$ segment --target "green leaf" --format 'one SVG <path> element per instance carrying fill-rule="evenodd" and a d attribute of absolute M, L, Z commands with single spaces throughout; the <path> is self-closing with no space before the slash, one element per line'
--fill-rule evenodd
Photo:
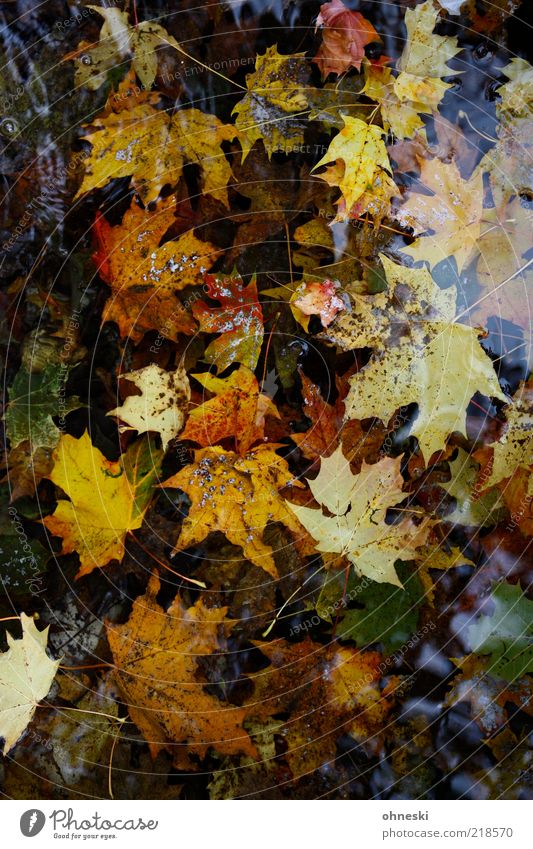
<path fill-rule="evenodd" d="M 60 364 L 50 364 L 44 368 L 42 372 L 30 373 L 24 367 L 20 368 L 9 391 L 9 402 L 5 416 L 7 435 L 12 448 L 29 439 L 34 452 L 39 447 L 54 449 L 59 439 L 60 431 L 54 422 L 52 416 L 64 417 L 67 413 L 82 406 L 78 398 L 74 396 L 67 398 L 64 393 L 65 385 L 71 367 Z"/>
<path fill-rule="evenodd" d="M 403 589 L 389 584 L 378 583 L 367 578 L 350 577 L 346 586 L 344 572 L 339 573 L 333 579 L 329 576 L 321 591 L 316 607 L 318 615 L 327 621 L 333 622 L 341 610 L 337 627 L 337 636 L 344 640 L 353 640 L 358 647 L 378 642 L 382 643 L 385 652 L 391 654 L 405 644 L 416 630 L 418 624 L 420 608 L 425 596 L 423 585 L 417 573 L 413 571 L 412 564 L 399 561 L 396 568 L 399 577 L 403 584 Z M 344 609 L 354 602 L 363 607 Z"/>
<path fill-rule="evenodd" d="M 494 609 L 491 615 L 483 615 L 468 629 L 468 637 L 472 651 L 484 655 L 491 655 L 487 672 L 492 676 L 512 682 L 529 672 L 533 672 L 533 602 L 527 599 L 522 592 L 519 585 L 500 583 L 494 587 L 492 595 Z"/>

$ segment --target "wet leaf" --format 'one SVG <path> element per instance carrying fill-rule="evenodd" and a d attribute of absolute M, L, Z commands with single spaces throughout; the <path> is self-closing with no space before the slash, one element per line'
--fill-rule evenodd
<path fill-rule="evenodd" d="M 317 27 L 322 26 L 322 43 L 314 60 L 321 70 L 324 79 L 331 73 L 338 75 L 345 73 L 352 67 L 359 71 L 365 54 L 364 49 L 367 44 L 381 40 L 371 23 L 358 12 L 354 12 L 348 9 L 341 0 L 332 0 L 321 5 L 319 15 L 317 19 Z"/>
<path fill-rule="evenodd" d="M 256 758 L 257 751 L 242 724 L 246 711 L 226 702 L 207 692 L 199 668 L 199 659 L 225 651 L 232 625 L 225 617 L 228 608 L 207 608 L 201 599 L 188 608 L 178 595 L 166 612 L 156 601 L 161 581 L 152 575 L 145 595 L 135 601 L 131 615 L 124 625 L 108 625 L 108 637 L 116 668 L 116 678 L 129 708 L 130 716 L 146 739 L 153 757 L 163 748 L 168 748 L 177 769 L 198 769 L 197 759 L 205 756 L 211 747 L 222 754 L 244 753 Z"/>
<path fill-rule="evenodd" d="M 238 454 L 246 454 L 254 443 L 263 440 L 266 415 L 279 416 L 276 407 L 267 396 L 259 392 L 259 384 L 252 372 L 244 366 L 240 366 L 229 378 L 222 379 L 209 374 L 196 374 L 192 375 L 203 387 L 217 396 L 190 410 L 186 426 L 180 438 L 191 440 L 206 448 L 227 438 L 234 438 Z"/>
<path fill-rule="evenodd" d="M 192 500 L 189 514 L 184 520 L 174 551 L 182 551 L 201 542 L 213 531 L 221 531 L 231 543 L 242 548 L 245 557 L 277 579 L 278 575 L 271 547 L 263 541 L 263 533 L 268 522 L 281 522 L 294 534 L 296 543 L 309 553 L 309 545 L 304 530 L 281 495 L 280 489 L 287 486 L 304 487 L 289 472 L 287 463 L 269 447 L 259 447 L 242 457 L 216 446 L 196 451 L 193 463 L 163 483 L 164 488 L 180 488 Z"/>
<path fill-rule="evenodd" d="M 185 424 L 187 404 L 190 398 L 190 385 L 183 365 L 172 372 L 168 372 L 156 365 L 152 364 L 142 369 L 121 375 L 121 377 L 134 383 L 137 388 L 141 390 L 141 395 L 129 395 L 122 405 L 111 411 L 106 415 L 114 415 L 127 425 L 118 427 L 121 431 L 135 429 L 138 433 L 157 432 L 161 436 L 163 453 L 167 449 L 169 442 L 179 434 Z"/>
<path fill-rule="evenodd" d="M 219 199 L 227 206 L 227 184 L 231 176 L 231 169 L 220 146 L 223 141 L 231 141 L 237 133 L 233 126 L 223 124 L 216 116 L 202 112 L 196 108 L 182 109 L 170 116 L 147 103 L 143 103 L 126 112 L 112 113 L 96 119 L 91 124 L 92 131 L 84 138 L 92 144 L 90 156 L 85 161 L 85 177 L 76 197 L 105 186 L 112 179 L 131 177 L 133 185 L 146 205 L 156 199 L 165 184 L 176 185 L 186 163 L 196 164 L 201 172 L 201 186 L 203 192 Z"/>
<path fill-rule="evenodd" d="M 220 303 L 220 307 L 214 308 L 202 301 L 192 305 L 193 315 L 197 320 L 202 331 L 206 333 L 221 333 L 219 337 L 208 345 L 205 352 L 206 361 L 215 364 L 219 373 L 235 362 L 242 363 L 253 371 L 257 364 L 264 334 L 262 309 L 259 302 L 255 277 L 246 285 L 235 270 L 231 276 L 215 275 L 207 275 L 205 279 L 209 296 Z"/>
<path fill-rule="evenodd" d="M 79 440 L 67 434 L 63 435 L 53 456 L 54 468 L 47 477 L 71 499 L 59 498 L 55 511 L 43 520 L 50 533 L 63 539 L 61 554 L 77 552 L 80 560 L 79 577 L 89 574 L 93 569 L 107 565 L 113 559 L 122 560 L 127 532 L 140 528 L 157 479 L 162 455 L 146 438 L 133 444 L 118 462 L 109 461 L 91 442 L 89 435 L 86 431 Z"/>
<path fill-rule="evenodd" d="M 41 631 L 37 629 L 32 618 L 22 613 L 20 618 L 22 627 L 22 638 L 14 638 L 7 632 L 8 650 L 0 655 L 0 737 L 4 738 L 3 754 L 6 755 L 12 749 L 31 721 L 39 702 L 47 696 L 60 663 L 49 658 L 46 652 L 48 636 L 48 627 Z"/>
<path fill-rule="evenodd" d="M 387 582 L 402 587 L 393 565 L 397 560 L 413 558 L 417 547 L 425 542 L 429 528 L 426 522 L 417 527 L 407 516 L 391 526 L 385 523 L 387 509 L 405 500 L 399 459 L 386 458 L 370 467 L 364 461 L 359 475 L 353 475 L 340 446 L 330 457 L 322 459 L 319 475 L 308 483 L 315 500 L 327 511 L 286 503 L 317 543 L 317 551 L 330 552 L 345 556 L 354 565 L 356 574 L 368 577 L 378 582 Z"/>

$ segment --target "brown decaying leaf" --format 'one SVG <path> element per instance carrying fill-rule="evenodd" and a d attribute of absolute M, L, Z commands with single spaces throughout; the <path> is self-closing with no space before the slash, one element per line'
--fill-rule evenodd
<path fill-rule="evenodd" d="M 224 702 L 207 692 L 198 665 L 200 658 L 226 651 L 232 623 L 225 619 L 227 608 L 207 608 L 201 598 L 190 608 L 177 595 L 166 613 L 156 600 L 160 585 L 158 577 L 152 575 L 145 595 L 136 599 L 128 621 L 123 625 L 108 624 L 107 630 L 116 670 L 116 677 L 131 717 L 148 742 L 153 758 L 163 747 L 169 750 L 178 769 L 198 769 L 197 759 L 203 757 L 211 748 L 221 754 L 246 754 L 256 758 L 258 752 L 242 725 L 247 710 Z"/>

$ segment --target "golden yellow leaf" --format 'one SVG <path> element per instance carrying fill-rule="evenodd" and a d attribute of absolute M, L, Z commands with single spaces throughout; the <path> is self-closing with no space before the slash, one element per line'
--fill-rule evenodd
<path fill-rule="evenodd" d="M 161 434 L 163 452 L 167 449 L 169 442 L 180 433 L 185 423 L 190 392 L 190 384 L 183 366 L 178 367 L 175 371 L 169 373 L 154 363 L 130 373 L 121 374 L 121 377 L 134 383 L 142 394 L 128 396 L 123 404 L 106 414 L 116 416 L 127 425 L 118 428 L 122 431 L 134 429 L 140 433 L 152 431 Z"/>
<path fill-rule="evenodd" d="M 306 110 L 308 105 L 304 87 L 308 77 L 308 69 L 304 53 L 285 55 L 278 54 L 276 44 L 266 49 L 265 54 L 256 56 L 255 72 L 246 76 L 247 95 L 233 108 L 233 114 L 237 114 L 236 125 L 242 147 L 242 161 L 244 161 L 257 140 L 262 139 L 269 159 L 274 151 L 283 151 L 289 153 L 303 143 L 307 116 L 292 116 Z"/>
<path fill-rule="evenodd" d="M 71 499 L 59 498 L 54 514 L 44 517 L 44 523 L 51 533 L 63 539 L 62 554 L 77 552 L 80 559 L 80 568 L 77 577 L 89 574 L 93 569 L 104 566 L 113 559 L 121 560 L 124 554 L 125 539 L 128 532 L 140 528 L 158 475 L 162 455 L 146 438 L 134 443 L 117 462 L 107 460 L 101 452 L 92 445 L 89 435 L 86 431 L 79 440 L 64 433 L 53 455 L 54 467 L 47 477 Z"/>
<path fill-rule="evenodd" d="M 129 56 L 133 55 L 132 67 L 146 90 L 152 87 L 157 71 L 158 64 L 156 49 L 161 46 L 169 46 L 179 50 L 179 45 L 162 26 L 152 21 L 142 21 L 133 26 L 129 25 L 128 13 L 114 7 L 106 8 L 90 5 L 85 8 L 95 11 L 105 19 L 100 31 L 99 41 L 95 44 L 81 41 L 76 51 L 67 55 L 64 59 L 73 59 L 75 63 L 75 85 L 83 85 L 95 92 L 106 80 L 109 71 L 122 65 Z"/>
<path fill-rule="evenodd" d="M 348 213 L 364 193 L 373 193 L 373 187 L 380 176 L 391 172 L 391 166 L 382 136 L 383 129 L 347 115 L 343 117 L 344 126 L 331 142 L 327 152 L 312 170 L 340 159 L 345 163 L 344 172 L 338 182 Z"/>
<path fill-rule="evenodd" d="M 335 553 L 345 556 L 354 565 L 356 573 L 381 583 L 385 582 L 401 586 L 394 567 L 395 561 L 413 559 L 417 547 L 425 542 L 429 529 L 426 521 L 417 527 L 409 517 L 389 526 L 385 522 L 387 509 L 405 500 L 406 496 L 402 489 L 403 479 L 400 470 L 401 458 L 386 458 L 373 465 L 362 464 L 361 472 L 356 476 L 352 472 L 340 445 L 330 457 L 321 458 L 320 472 L 316 478 L 308 481 L 313 497 L 329 512 L 286 503 L 317 542 L 317 551 Z"/>
<path fill-rule="evenodd" d="M 419 114 L 429 114 L 432 110 L 426 105 L 419 102 L 412 102 L 407 99 L 400 100 L 395 88 L 397 80 L 394 76 L 391 68 L 375 65 L 367 61 L 364 63 L 365 79 L 365 86 L 363 90 L 366 95 L 379 103 L 384 130 L 391 131 L 398 139 L 411 138 L 417 130 L 424 128 L 424 124 Z"/>
<path fill-rule="evenodd" d="M 424 78 L 439 78 L 457 73 L 448 67 L 447 63 L 456 56 L 459 51 L 456 38 L 446 36 L 438 36 L 433 34 L 440 12 L 439 7 L 431 0 L 426 0 L 426 2 L 406 11 L 404 21 L 407 31 L 407 40 L 403 51 L 398 63 L 398 70 Z"/>
<path fill-rule="evenodd" d="M 290 486 L 303 487 L 290 473 L 286 462 L 269 446 L 260 446 L 243 457 L 216 446 L 195 451 L 194 463 L 184 468 L 161 485 L 166 488 L 178 488 L 184 491 L 192 502 L 189 513 L 184 521 L 173 552 L 182 551 L 201 542 L 213 531 L 221 531 L 231 543 L 241 547 L 246 558 L 277 579 L 278 575 L 271 547 L 263 541 L 263 533 L 268 522 L 281 522 L 296 536 L 296 546 L 309 548 L 307 536 L 279 492 L 282 487 Z"/>
<path fill-rule="evenodd" d="M 407 199 L 395 216 L 403 226 L 412 228 L 416 236 L 429 230 L 433 233 L 419 238 L 402 251 L 417 261 L 426 260 L 431 267 L 452 256 L 456 259 L 459 272 L 463 269 L 475 249 L 481 230 L 481 220 L 483 212 L 483 185 L 482 174 L 478 171 L 469 181 L 463 180 L 455 163 L 444 164 L 440 159 L 420 159 L 420 187 L 432 194 L 410 191 Z"/>
<path fill-rule="evenodd" d="M 227 608 L 207 608 L 201 598 L 188 608 L 178 595 L 166 611 L 156 602 L 161 581 L 152 575 L 145 595 L 135 600 L 129 620 L 123 625 L 108 625 L 108 637 L 116 669 L 116 677 L 129 709 L 130 716 L 146 739 L 153 757 L 163 748 L 168 748 L 177 769 L 198 769 L 195 758 L 204 757 L 211 747 L 221 754 L 246 754 L 257 758 L 257 751 L 242 724 L 246 710 L 224 702 L 206 691 L 199 667 L 199 659 L 227 650 L 227 641 L 232 623 L 225 619 Z"/>
<path fill-rule="evenodd" d="M 405 23 L 407 30 L 407 40 L 397 64 L 398 75 L 394 77 L 392 69 L 365 61 L 365 94 L 379 103 L 384 127 L 400 139 L 412 137 L 417 130 L 424 131 L 425 126 L 420 115 L 429 115 L 435 112 L 444 95 L 451 85 L 443 81 L 442 77 L 450 76 L 458 72 L 449 68 L 447 64 L 459 51 L 456 38 L 436 35 L 433 32 L 439 16 L 439 9 L 429 0 L 415 8 L 406 10 Z"/>
<path fill-rule="evenodd" d="M 205 113 L 195 108 L 181 109 L 171 116 L 147 103 L 142 103 L 129 110 L 97 118 L 91 123 L 92 131 L 84 138 L 92 144 L 91 155 L 85 160 L 86 174 L 76 197 L 106 185 L 111 179 L 129 177 L 145 204 L 156 200 L 162 187 L 167 184 L 176 185 L 186 163 L 198 164 L 201 174 L 201 187 L 203 192 L 217 198 L 228 207 L 227 184 L 231 176 L 231 168 L 220 145 L 224 140 L 232 140 L 236 134 L 235 126 L 223 124 L 215 115 Z"/>
<path fill-rule="evenodd" d="M 362 419 L 374 416 L 387 423 L 397 409 L 407 404 L 416 403 L 419 409 L 411 431 L 418 441 L 423 456 L 427 463 L 433 454 L 444 447 L 448 436 L 456 431 L 466 436 L 466 409 L 476 391 L 505 401 L 506 396 L 502 393 L 491 361 L 480 345 L 477 331 L 454 322 L 456 295 L 455 289 L 439 290 L 426 268 L 406 269 L 381 256 L 389 286 L 389 297 L 393 322 L 385 318 L 382 343 L 364 368 L 350 379 L 350 389 L 346 402 L 346 418 Z M 354 329 L 354 348 L 357 343 L 357 323 Z"/>
<path fill-rule="evenodd" d="M 16 640 L 7 632 L 8 651 L 0 654 L 0 737 L 4 738 L 3 754 L 6 755 L 16 743 L 30 722 L 40 701 L 47 696 L 60 662 L 51 660 L 46 653 L 48 634 L 48 626 L 42 632 L 36 628 L 33 618 L 21 613 L 22 638 Z"/>

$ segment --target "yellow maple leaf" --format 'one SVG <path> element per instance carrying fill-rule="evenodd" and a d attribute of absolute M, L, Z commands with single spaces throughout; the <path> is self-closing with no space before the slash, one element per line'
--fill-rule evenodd
<path fill-rule="evenodd" d="M 413 403 L 418 404 L 418 413 L 410 432 L 417 437 L 423 457 L 428 462 L 433 453 L 443 448 L 449 435 L 456 431 L 466 436 L 466 410 L 474 393 L 507 400 L 501 390 L 491 361 L 479 344 L 478 331 L 455 322 L 456 294 L 455 289 L 439 290 L 426 268 L 404 268 L 381 256 L 389 287 L 389 297 L 392 315 L 383 317 L 382 343 L 362 370 L 350 378 L 350 389 L 346 402 L 346 418 L 362 419 L 374 416 L 387 423 L 399 407 Z M 353 330 L 353 347 L 358 347 L 357 322 Z"/>
<path fill-rule="evenodd" d="M 470 323 L 486 326 L 489 317 L 493 316 L 512 322 L 522 328 L 529 339 L 531 331 L 530 300 L 531 296 L 531 284 L 533 272 L 526 256 L 530 249 L 532 221 L 531 212 L 523 206 L 519 197 L 514 197 L 500 212 L 493 208 L 483 210 L 482 231 L 476 247 L 480 254 L 476 268 L 477 281 L 485 290 L 482 295 L 476 297 L 476 302 L 469 314 Z"/>
<path fill-rule="evenodd" d="M 277 579 L 278 575 L 271 547 L 262 540 L 264 530 L 268 522 L 282 522 L 296 537 L 296 545 L 309 553 L 306 534 L 279 493 L 280 488 L 287 486 L 303 487 L 290 473 L 286 462 L 271 447 L 261 446 L 241 457 L 218 446 L 196 450 L 194 462 L 160 485 L 166 488 L 179 488 L 187 494 L 191 501 L 189 513 L 184 521 L 173 552 L 182 551 L 203 541 L 211 532 L 221 531 L 231 543 L 241 547 L 246 558 Z"/>
<path fill-rule="evenodd" d="M 361 472 L 356 476 L 352 472 L 340 445 L 331 456 L 321 458 L 320 472 L 314 480 L 307 480 L 314 498 L 329 512 L 286 503 L 317 542 L 317 551 L 335 553 L 345 556 L 354 565 L 356 573 L 376 581 L 402 586 L 393 566 L 398 559 L 409 560 L 415 556 L 416 548 L 425 542 L 429 529 L 426 521 L 418 527 L 407 517 L 392 525 L 385 524 L 387 509 L 405 500 L 406 494 L 402 491 L 403 479 L 400 470 L 401 458 L 386 458 L 373 465 L 362 464 Z"/>
<path fill-rule="evenodd" d="M 80 440 L 64 433 L 53 455 L 54 467 L 47 477 L 71 499 L 59 498 L 54 513 L 43 520 L 49 531 L 63 540 L 62 554 L 77 552 L 80 559 L 80 568 L 77 577 L 83 576 L 115 559 L 121 560 L 124 554 L 124 546 L 127 533 L 140 527 L 149 502 L 158 473 L 162 455 L 145 438 L 132 445 L 118 462 L 110 461 L 92 444 L 88 433 L 84 432 Z"/>
<path fill-rule="evenodd" d="M 442 78 L 457 73 L 446 65 L 459 51 L 456 38 L 436 35 L 433 32 L 439 16 L 439 9 L 430 0 L 412 9 L 406 9 L 405 20 L 407 36 L 405 45 L 397 64 L 397 75 L 389 68 L 373 64 L 365 59 L 365 94 L 379 103 L 384 127 L 400 139 L 412 137 L 417 130 L 424 132 L 424 123 L 420 116 L 434 113 L 451 84 L 443 82 Z"/>
<path fill-rule="evenodd" d="M 60 663 L 48 657 L 46 650 L 49 627 L 39 632 L 32 618 L 21 613 L 22 638 L 16 640 L 7 632 L 8 651 L 0 654 L 0 737 L 4 738 L 3 754 L 6 755 L 15 744 L 30 722 L 40 701 L 47 696 Z"/>
<path fill-rule="evenodd" d="M 314 171 L 321 166 L 341 159 L 344 163 L 343 173 L 336 172 L 338 181 L 334 184 L 339 186 L 348 213 L 364 194 L 374 194 L 377 190 L 376 184 L 380 177 L 390 178 L 391 166 L 382 136 L 383 132 L 382 128 L 346 115 L 343 116 L 344 126 L 330 144 L 327 152 L 312 170 Z M 331 184 L 330 178 L 317 175 Z"/>
<path fill-rule="evenodd" d="M 160 25 L 151 21 L 142 21 L 130 27 L 128 13 L 114 7 L 106 8 L 90 5 L 85 8 L 95 11 L 104 18 L 98 42 L 94 44 L 82 41 L 76 50 L 64 57 L 75 61 L 75 81 L 77 85 L 83 85 L 94 92 L 106 81 L 108 72 L 116 67 L 120 67 L 129 56 L 133 55 L 132 67 L 146 90 L 152 87 L 157 71 L 158 63 L 156 49 L 161 46 L 172 47 L 179 51 L 180 47 L 173 37 Z"/>
<path fill-rule="evenodd" d="M 218 198 L 228 207 L 227 184 L 231 176 L 231 168 L 220 145 L 224 140 L 232 140 L 236 134 L 235 126 L 223 124 L 215 115 L 205 113 L 195 108 L 181 109 L 171 116 L 147 103 L 142 103 L 129 110 L 98 117 L 91 123 L 92 131 L 84 138 L 92 144 L 90 156 L 85 160 L 86 174 L 76 197 L 106 185 L 111 179 L 129 177 L 145 204 L 155 200 L 164 184 L 177 184 L 185 164 L 190 163 L 200 166 L 202 191 Z"/>
<path fill-rule="evenodd" d="M 406 11 L 404 21 L 407 31 L 407 40 L 398 63 L 399 70 L 423 78 L 439 78 L 457 73 L 448 68 L 447 63 L 456 56 L 459 51 L 456 38 L 446 36 L 437 36 L 432 34 L 440 14 L 440 8 L 431 0 L 426 0 L 426 2 Z"/>
<path fill-rule="evenodd" d="M 269 159 L 274 151 L 290 152 L 303 143 L 307 117 L 293 116 L 306 110 L 308 105 L 304 87 L 308 77 L 308 71 L 305 53 L 282 55 L 278 53 L 276 44 L 266 49 L 265 54 L 256 56 L 255 72 L 246 76 L 247 95 L 233 108 L 233 114 L 237 114 L 236 125 L 242 147 L 242 161 L 244 161 L 257 140 L 262 139 Z"/>
<path fill-rule="evenodd" d="M 496 104 L 497 113 L 501 116 L 507 114 L 520 118 L 527 118 L 531 116 L 531 110 L 533 106 L 533 67 L 527 60 L 515 56 L 502 70 L 509 81 L 498 89 L 499 99 Z"/>
<path fill-rule="evenodd" d="M 410 191 L 408 197 L 396 214 L 396 218 L 403 226 L 412 228 L 416 236 L 431 230 L 432 234 L 419 237 L 408 247 L 401 250 L 416 261 L 426 260 L 432 267 L 450 256 L 455 257 L 459 272 L 463 269 L 475 249 L 481 230 L 481 220 L 483 212 L 483 178 L 479 171 L 467 181 L 463 180 L 455 163 L 444 164 L 440 159 L 420 159 L 420 176 L 418 184 L 426 193 Z"/>
<path fill-rule="evenodd" d="M 227 608 L 207 608 L 201 598 L 188 608 L 178 595 L 166 611 L 156 602 L 161 581 L 152 575 L 145 595 L 135 600 L 129 620 L 124 625 L 108 625 L 107 633 L 116 669 L 115 675 L 129 707 L 130 716 L 146 739 L 153 757 L 164 747 L 173 755 L 174 765 L 180 769 L 197 769 L 194 757 L 203 757 L 211 747 L 222 754 L 246 754 L 257 758 L 257 751 L 242 724 L 246 710 L 224 702 L 204 689 L 199 667 L 199 659 L 225 650 L 232 623 L 225 619 Z"/>
<path fill-rule="evenodd" d="M 141 390 L 141 395 L 129 395 L 122 405 L 107 413 L 108 416 L 116 416 L 126 425 L 119 428 L 121 432 L 125 430 L 135 430 L 141 433 L 152 431 L 161 434 L 163 452 L 167 449 L 169 442 L 181 432 L 185 422 L 190 392 L 190 385 L 184 368 L 181 366 L 169 373 L 154 363 L 143 368 L 129 373 L 122 374 L 121 377 L 134 383 L 137 388 Z"/>

